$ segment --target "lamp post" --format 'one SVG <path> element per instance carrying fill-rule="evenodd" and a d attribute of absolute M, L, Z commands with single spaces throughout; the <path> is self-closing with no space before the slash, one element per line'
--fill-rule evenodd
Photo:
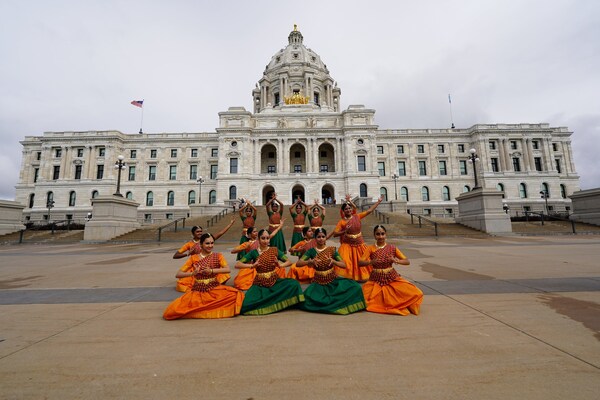
<path fill-rule="evenodd" d="M 473 189 L 474 189 L 478 188 L 478 184 L 476 168 L 476 164 L 479 160 L 477 153 L 476 155 L 476 151 L 473 147 L 470 150 L 471 155 L 469 156 L 468 157 L 468 162 L 473 164 L 473 169 L 474 179 L 475 185 Z"/>
<path fill-rule="evenodd" d="M 199 185 L 199 190 L 198 203 L 200 206 L 201 202 L 201 192 L 202 184 L 206 181 L 201 177 L 203 176 L 199 176 L 197 180 L 197 181 Z"/>
<path fill-rule="evenodd" d="M 51 199 L 49 199 L 46 206 L 48 210 L 47 218 L 48 222 L 49 224 L 50 222 L 50 212 L 51 210 L 54 206 L 55 202 Z"/>
<path fill-rule="evenodd" d="M 545 190 L 543 190 L 539 192 L 541 196 L 545 201 L 545 206 L 546 214 L 549 215 L 548 208 L 548 201 L 549 193 Z"/>
<path fill-rule="evenodd" d="M 114 196 L 123 197 L 120 191 L 121 171 L 125 169 L 127 164 L 123 162 L 125 156 L 121 155 L 120 154 L 117 158 L 119 159 L 115 162 L 114 168 L 118 170 L 117 188 L 115 194 L 114 192 Z"/>
<path fill-rule="evenodd" d="M 393 174 L 392 177 L 393 181 L 394 179 L 395 196 L 395 200 L 397 200 L 397 181 L 399 177 L 397 174 Z"/>

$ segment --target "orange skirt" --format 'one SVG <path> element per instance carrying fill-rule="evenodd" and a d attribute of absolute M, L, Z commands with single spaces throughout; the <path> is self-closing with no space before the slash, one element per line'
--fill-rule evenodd
<path fill-rule="evenodd" d="M 223 318 L 232 317 L 239 314 L 240 312 L 244 297 L 243 293 L 231 287 L 220 285 L 207 292 L 194 291 L 190 290 L 171 303 L 164 312 L 163 318 L 167 320 L 190 318 L 200 318 L 204 319 L 213 318 Z"/>
<path fill-rule="evenodd" d="M 244 268 L 239 270 L 238 274 L 234 280 L 234 287 L 240 290 L 248 290 L 253 283 L 254 279 L 256 276 L 256 270 L 253 268 Z M 285 278 L 285 272 L 286 274 L 285 268 L 277 267 L 276 269 L 277 275 L 281 278 Z"/>
<path fill-rule="evenodd" d="M 411 314 L 418 315 L 423 297 L 423 292 L 410 282 L 399 276 L 398 278 L 386 285 L 379 285 L 378 283 L 371 281 L 366 282 L 363 286 L 363 292 L 367 306 L 367 311 L 379 313 L 402 315 L 406 315 Z"/>
<path fill-rule="evenodd" d="M 298 267 L 297 268 L 296 263 L 291 265 L 290 269 L 287 274 L 287 278 L 291 278 L 296 280 L 301 283 L 310 283 L 314 277 L 315 273 L 314 268 L 308 266 Z"/>
<path fill-rule="evenodd" d="M 180 292 L 186 292 L 192 288 L 193 282 L 193 277 L 189 276 L 191 277 L 186 277 L 178 279 L 176 283 L 176 290 Z M 216 278 L 219 284 L 223 284 L 231 278 L 229 272 L 224 274 L 216 274 Z M 189 271 L 184 271 L 187 272 Z"/>
<path fill-rule="evenodd" d="M 364 243 L 355 247 L 348 244 L 343 244 L 339 247 L 338 252 L 346 264 L 346 268 L 335 267 L 335 270 L 339 276 L 358 281 L 364 281 L 368 280 L 373 266 L 368 266 L 358 267 L 358 261 L 367 249 L 366 245 Z"/>

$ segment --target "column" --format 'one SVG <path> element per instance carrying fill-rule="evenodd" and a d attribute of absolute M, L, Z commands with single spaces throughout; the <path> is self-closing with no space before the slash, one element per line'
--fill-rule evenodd
<path fill-rule="evenodd" d="M 503 139 L 502 142 L 502 149 L 505 155 L 506 165 L 506 170 L 514 172 L 513 166 L 512 165 L 512 161 L 509 152 L 508 145 L 509 147 L 509 142 L 507 139 Z"/>
<path fill-rule="evenodd" d="M 533 159 L 533 150 L 531 145 L 531 141 L 528 137 L 524 141 L 524 147 L 523 145 L 524 155 L 524 163 L 526 158 L 526 170 L 527 172 L 531 171 L 535 169 Z"/>
<path fill-rule="evenodd" d="M 551 145 L 552 138 L 548 138 L 545 140 L 543 140 L 544 146 L 543 150 L 544 152 L 544 157 L 547 171 L 554 171 L 554 168 L 551 159 L 553 159 L 553 155 Z"/>

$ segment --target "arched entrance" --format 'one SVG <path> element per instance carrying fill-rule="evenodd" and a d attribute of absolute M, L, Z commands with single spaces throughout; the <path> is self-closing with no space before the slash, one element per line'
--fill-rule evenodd
<path fill-rule="evenodd" d="M 295 202 L 298 197 L 304 202 L 305 202 L 305 193 L 304 188 L 302 185 L 298 184 L 292 188 L 292 195 L 291 199 L 292 203 Z"/>
<path fill-rule="evenodd" d="M 272 196 L 275 191 L 273 187 L 274 186 L 268 185 L 264 187 L 262 191 L 262 205 L 264 205 L 270 200 Z"/>
<path fill-rule="evenodd" d="M 335 191 L 332 185 L 328 184 L 327 184 L 322 187 L 321 192 L 321 201 L 323 205 L 329 204 L 333 204 L 335 199 Z"/>

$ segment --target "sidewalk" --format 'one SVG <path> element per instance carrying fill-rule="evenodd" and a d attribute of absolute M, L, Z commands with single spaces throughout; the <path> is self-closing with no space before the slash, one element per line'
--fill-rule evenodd
<path fill-rule="evenodd" d="M 161 315 L 168 303 L 180 294 L 174 290 L 175 272 L 185 260 L 172 260 L 175 244 L 111 245 L 28 245 L 0 246 L 0 399 L 198 399 L 503 399 L 597 399 L 600 392 L 600 261 L 600 236 L 574 236 L 422 239 L 407 240 L 398 245 L 413 263 L 396 269 L 426 292 L 420 315 L 403 317 L 362 312 L 346 316 L 321 315 L 292 310 L 261 317 L 240 316 L 232 319 L 163 321 Z M 226 252 L 234 243 L 217 243 L 216 250 Z M 235 257 L 226 254 L 232 267 Z"/>

